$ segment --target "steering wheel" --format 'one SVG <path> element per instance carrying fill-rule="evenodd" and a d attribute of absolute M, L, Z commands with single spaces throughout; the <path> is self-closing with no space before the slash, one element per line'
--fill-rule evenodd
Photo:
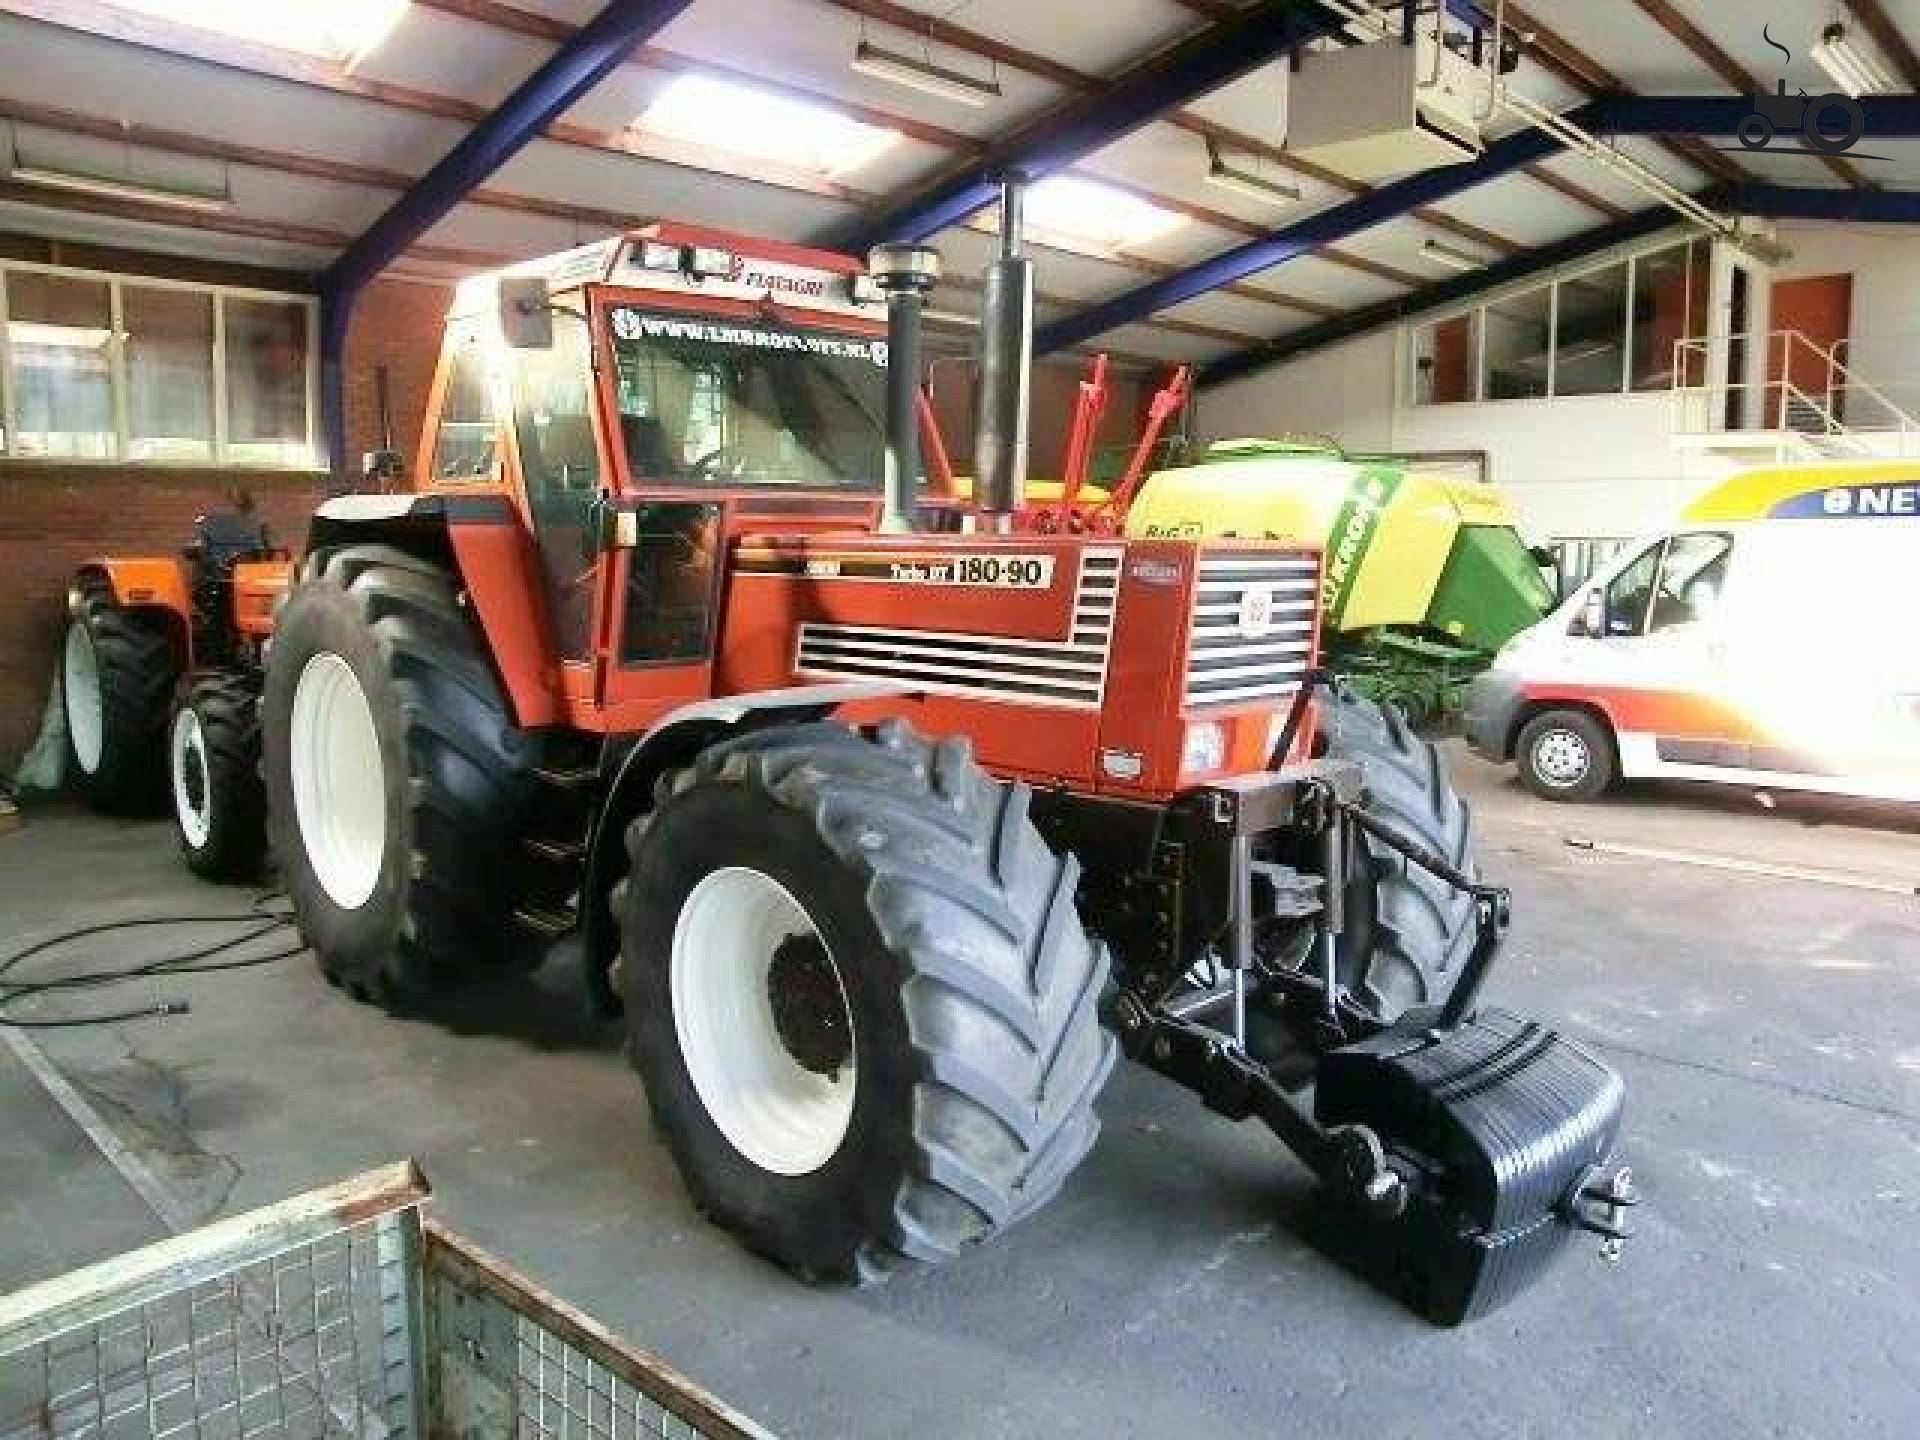
<path fill-rule="evenodd" d="M 697 479 L 709 478 L 731 454 L 727 446 L 723 444 L 695 459 L 689 466 L 690 477 Z"/>

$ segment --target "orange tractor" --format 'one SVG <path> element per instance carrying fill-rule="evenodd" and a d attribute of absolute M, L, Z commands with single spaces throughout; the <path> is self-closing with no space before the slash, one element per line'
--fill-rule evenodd
<path fill-rule="evenodd" d="M 1433 752 L 1391 714 L 1326 687 L 1315 668 L 1318 551 L 1282 543 L 1118 540 L 1088 517 L 1020 531 L 1032 282 L 1012 215 L 985 290 L 979 480 L 967 513 L 919 504 L 919 311 L 938 257 L 918 247 L 882 247 L 870 270 L 835 254 L 665 223 L 461 287 L 408 493 L 346 496 L 321 506 L 267 659 L 261 719 L 272 839 L 300 926 L 330 980 L 362 998 L 396 1004 L 535 964 L 554 939 L 580 934 L 592 998 L 624 1019 L 658 1129 L 706 1215 L 802 1276 L 860 1282 L 953 1256 L 1045 1204 L 1095 1143 L 1097 1098 L 1118 1050 L 1191 1087 L 1221 1114 L 1262 1118 L 1319 1178 L 1328 1246 L 1442 1322 L 1460 1321 L 1521 1290 L 1576 1228 L 1620 1239 L 1631 1187 L 1609 1167 L 1623 1092 L 1613 1072 L 1549 1028 L 1477 1003 L 1508 916 L 1505 893 L 1475 878 L 1467 813 Z"/>
<path fill-rule="evenodd" d="M 102 557 L 79 566 L 70 584 L 61 674 L 69 775 L 88 803 L 110 814 L 143 815 L 170 808 L 187 865 L 209 879 L 238 879 L 259 873 L 265 853 L 265 801 L 259 775 L 258 700 L 262 661 L 276 606 L 291 580 L 293 563 L 287 551 L 276 548 L 244 502 L 235 509 L 208 513 L 196 520 L 193 543 L 177 558 Z"/>

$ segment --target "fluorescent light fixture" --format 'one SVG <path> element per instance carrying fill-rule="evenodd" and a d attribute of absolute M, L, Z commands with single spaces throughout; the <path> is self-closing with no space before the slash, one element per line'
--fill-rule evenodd
<path fill-rule="evenodd" d="M 851 68 L 856 72 L 976 108 L 1002 97 L 1002 89 L 997 79 L 985 79 L 934 62 L 930 59 L 896 51 L 862 39 L 857 43 Z"/>
<path fill-rule="evenodd" d="M 1809 57 L 1842 91 L 1851 97 L 1894 92 L 1898 87 L 1877 54 L 1853 38 L 1842 24 L 1836 22 L 1825 27 L 1819 40 L 1810 48 Z"/>
<path fill-rule="evenodd" d="M 900 139 L 896 131 L 859 122 L 828 108 L 701 75 L 681 75 L 664 88 L 635 124 L 643 131 L 689 143 L 830 175 L 849 173 Z"/>
<path fill-rule="evenodd" d="M 1424 258 L 1443 267 L 1464 272 L 1482 269 L 1487 262 L 1480 257 L 1441 241 L 1429 238 L 1423 243 L 1422 254 Z"/>
<path fill-rule="evenodd" d="M 104 328 L 79 327 L 37 322 L 13 321 L 7 327 L 9 343 L 16 346 L 67 349 L 88 352 L 100 350 L 110 342 L 111 332 Z"/>
<path fill-rule="evenodd" d="M 409 0 L 115 0 L 117 6 L 236 39 L 327 58 L 350 68 L 385 39 L 408 7 Z"/>
<path fill-rule="evenodd" d="M 1216 140 L 1208 136 L 1206 143 L 1209 165 L 1206 181 L 1215 187 L 1264 203 L 1276 201 L 1297 202 L 1303 197 L 1298 187 L 1268 176 L 1255 169 L 1241 168 L 1225 158 Z"/>
<path fill-rule="evenodd" d="M 1055 175 L 1034 184 L 1024 198 L 1025 221 L 1037 233 L 1048 233 L 1077 244 L 1090 244 L 1115 253 L 1150 241 L 1180 226 L 1186 218 L 1115 187 L 1069 175 Z"/>
<path fill-rule="evenodd" d="M 8 179 L 52 189 L 148 203 L 203 213 L 225 213 L 235 208 L 231 194 L 176 189 L 141 181 L 73 172 L 32 165 L 15 165 L 6 171 Z"/>

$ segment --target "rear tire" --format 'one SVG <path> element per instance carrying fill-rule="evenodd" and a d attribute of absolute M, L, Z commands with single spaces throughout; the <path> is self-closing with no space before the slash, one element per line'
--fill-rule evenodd
<path fill-rule="evenodd" d="M 810 1280 L 876 1281 L 906 1262 L 943 1262 L 1044 1205 L 1086 1154 L 1099 1131 L 1093 1107 L 1117 1051 L 1095 1014 L 1108 958 L 1086 935 L 1075 908 L 1078 862 L 1054 854 L 1028 819 L 1026 787 L 999 785 L 976 766 L 965 740 L 929 741 L 890 721 L 870 741 L 833 722 L 766 731 L 718 745 L 664 786 L 660 805 L 628 830 L 634 870 L 614 895 L 631 1050 L 657 1124 L 700 1211 L 748 1245 Z M 786 916 L 768 925 L 720 923 L 715 885 Z M 797 940 L 814 973 L 810 999 L 779 974 Z M 731 992 L 713 983 L 716 964 L 732 969 Z M 822 955 L 839 989 L 820 980 Z"/>
<path fill-rule="evenodd" d="M 390 546 L 340 547 L 293 590 L 279 618 L 267 668 L 262 709 L 270 836 L 301 931 L 329 979 L 361 998 L 390 1002 L 426 988 L 435 973 L 527 964 L 509 920 L 515 877 L 514 850 L 530 784 L 529 741 L 510 721 L 506 703 L 448 574 L 438 566 Z"/>
<path fill-rule="evenodd" d="M 211 673 L 195 679 L 174 717 L 169 740 L 169 766 L 176 832 L 187 868 L 203 878 L 220 882 L 256 879 L 266 868 L 266 793 L 262 779 L 258 687 L 251 679 L 235 674 Z"/>
<path fill-rule="evenodd" d="M 1585 802 L 1597 799 L 1614 785 L 1618 773 L 1612 737 L 1604 725 L 1587 712 L 1569 709 L 1548 710 L 1534 717 L 1522 728 L 1515 745 L 1516 766 L 1522 783 L 1536 796 L 1553 802 Z"/>
<path fill-rule="evenodd" d="M 117 605 L 105 580 L 89 575 L 77 582 L 78 606 L 69 623 L 62 654 L 62 697 L 67 736 L 68 772 L 77 790 L 94 809 L 110 814 L 135 817 L 159 814 L 165 805 L 167 741 L 170 699 L 180 671 L 164 619 L 157 613 Z"/>
<path fill-rule="evenodd" d="M 1383 1023 L 1391 1023 L 1410 1007 L 1444 1003 L 1477 936 L 1473 898 L 1417 866 L 1373 836 L 1358 831 L 1347 890 L 1347 928 L 1342 937 L 1337 963 L 1349 993 Z M 1473 876 L 1472 812 L 1453 788 L 1437 748 L 1415 734 L 1396 709 L 1358 696 L 1329 692 L 1318 707 L 1326 757 L 1358 762 L 1366 775 L 1365 811 Z"/>

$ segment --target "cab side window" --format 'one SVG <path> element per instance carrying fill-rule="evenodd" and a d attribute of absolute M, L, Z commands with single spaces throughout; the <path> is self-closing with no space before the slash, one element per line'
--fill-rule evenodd
<path fill-rule="evenodd" d="M 1605 590 L 1605 634 L 1611 638 L 1644 634 L 1648 611 L 1656 586 L 1664 542 L 1658 542 L 1644 551 L 1613 579 Z"/>
<path fill-rule="evenodd" d="M 458 483 L 491 480 L 495 449 L 495 424 L 483 351 L 476 329 L 471 323 L 450 327 L 448 341 L 448 371 L 432 463 L 435 479 Z"/>
<path fill-rule="evenodd" d="M 1648 634 L 1706 622 L 1718 611 L 1732 549 L 1731 537 L 1716 531 L 1676 535 L 1667 542 L 1660 570 L 1660 579 L 1649 606 Z"/>

